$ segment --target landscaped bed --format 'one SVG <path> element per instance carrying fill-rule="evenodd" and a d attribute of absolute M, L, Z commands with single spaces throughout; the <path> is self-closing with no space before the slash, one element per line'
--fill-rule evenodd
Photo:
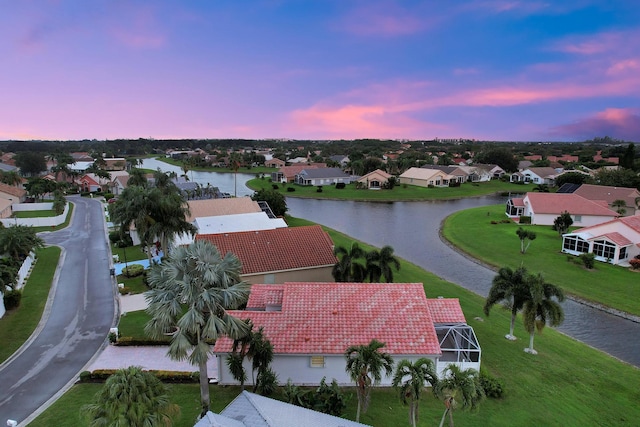
<path fill-rule="evenodd" d="M 577 257 L 562 252 L 562 237 L 549 226 L 522 225 L 525 229 L 534 231 L 537 235 L 524 255 L 520 253 L 520 241 L 516 233 L 519 225 L 509 221 L 505 222 L 504 204 L 486 207 L 469 209 L 452 214 L 444 223 L 443 234 L 451 243 L 479 260 L 497 267 L 508 266 L 515 269 L 522 264 L 532 273 L 542 272 L 546 280 L 563 288 L 566 292 L 581 298 L 636 315 L 640 315 L 640 287 L 638 283 L 640 276 L 626 268 L 595 261 L 595 268 L 591 270 L 586 269 Z"/>

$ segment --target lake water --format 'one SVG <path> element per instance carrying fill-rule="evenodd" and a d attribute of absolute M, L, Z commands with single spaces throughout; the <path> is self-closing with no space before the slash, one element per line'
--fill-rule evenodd
<path fill-rule="evenodd" d="M 484 296 L 488 293 L 495 272 L 460 254 L 441 241 L 439 231 L 442 221 L 453 212 L 474 207 L 503 203 L 505 199 L 497 197 L 484 197 L 447 201 L 403 202 L 382 203 L 322 200 L 287 198 L 290 215 L 325 225 L 377 247 L 391 245 L 397 255 L 418 265 L 444 279 Z M 610 354 L 640 368 L 640 324 L 601 311 L 572 301 L 566 301 L 563 305 L 565 312 L 565 321 L 559 330 L 576 339 Z M 219 187 L 221 191 L 240 196 L 253 194 L 244 184 L 255 175 L 238 174 L 236 179 L 231 173 L 189 172 L 189 178 L 204 185 L 210 184 Z M 142 167 L 182 173 L 181 169 L 153 159 L 146 159 Z"/>

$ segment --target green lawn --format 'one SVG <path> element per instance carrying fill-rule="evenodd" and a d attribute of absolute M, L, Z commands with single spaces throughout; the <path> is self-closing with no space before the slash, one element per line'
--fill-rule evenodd
<path fill-rule="evenodd" d="M 378 201 L 438 200 L 463 198 L 510 192 L 514 193 L 523 191 L 523 186 L 498 180 L 476 184 L 466 183 L 459 187 L 431 188 L 409 185 L 397 185 L 391 190 L 376 190 L 356 189 L 355 183 L 349 184 L 343 189 L 336 189 L 334 185 L 322 186 L 322 192 L 317 192 L 317 186 L 303 186 L 296 184 L 278 185 L 278 190 L 289 197 L 338 199 L 343 200 Z M 256 178 L 248 181 L 247 186 L 255 191 L 265 188 L 272 189 L 274 184 L 267 179 Z M 287 188 L 295 188 L 293 192 L 288 191 Z"/>
<path fill-rule="evenodd" d="M 135 277 L 128 278 L 123 275 L 118 275 L 116 279 L 118 283 L 123 283 L 126 288 L 129 288 L 129 292 L 132 294 L 137 294 L 142 293 L 150 289 L 144 284 L 142 275 Z"/>
<path fill-rule="evenodd" d="M 142 247 L 140 245 L 132 246 L 124 248 L 116 247 L 115 245 L 111 244 L 112 255 L 118 255 L 120 262 L 124 264 L 125 258 L 128 263 L 134 261 L 148 259 L 147 254 L 142 251 Z"/>
<path fill-rule="evenodd" d="M 58 215 L 55 211 L 51 209 L 52 210 L 47 210 L 25 211 L 17 211 L 13 213 L 16 218 L 35 218 L 50 217 L 54 217 Z"/>
<path fill-rule="evenodd" d="M 20 306 L 16 309 L 7 312 L 0 321 L 0 364 L 8 358 L 30 337 L 40 320 L 48 297 L 51 284 L 61 251 L 59 247 L 52 246 L 36 251 L 37 261 L 23 290 L 23 294 Z"/>
<path fill-rule="evenodd" d="M 484 401 L 476 413 L 455 413 L 456 425 L 479 426 L 622 426 L 633 425 L 640 417 L 640 388 L 640 370 L 570 338 L 549 327 L 536 337 L 535 346 L 539 353 L 536 357 L 523 352 L 529 340 L 519 319 L 514 334 L 521 339 L 511 342 L 503 338 L 509 327 L 509 313 L 497 307 L 488 318 L 482 312 L 483 298 L 471 292 L 440 279 L 415 265 L 402 260 L 401 270 L 396 273 L 395 282 L 423 282 L 428 297 L 442 296 L 459 299 L 468 322 L 474 328 L 482 348 L 482 367 L 505 382 L 505 396 L 500 400 L 490 399 Z M 407 425 L 407 408 L 402 405 L 393 388 L 374 390 L 369 411 L 360 418 L 363 423 L 382 427 Z M 67 424 L 55 422 L 61 426 L 78 424 L 77 415 L 81 404 L 89 401 L 99 386 L 92 384 L 77 385 L 31 425 L 38 426 L 51 425 L 52 420 L 73 420 Z M 173 385 L 174 392 L 172 400 L 182 406 L 182 418 L 177 425 L 192 425 L 197 412 L 198 389 L 195 385 Z M 420 426 L 438 425 L 444 405 L 426 393 L 420 409 Z M 211 386 L 213 410 L 218 411 L 234 398 L 240 390 L 236 387 Z M 124 336 L 127 327 L 123 323 L 125 318 L 132 328 L 138 328 L 147 321 L 143 312 L 134 312 L 124 317 L 120 326 Z M 355 419 L 356 400 L 352 389 L 344 389 L 351 397 L 344 417 Z M 354 240 L 343 234 L 327 229 L 336 245 L 348 245 Z M 287 218 L 291 226 L 311 224 L 306 220 Z M 368 251 L 370 246 L 361 244 Z M 282 384 L 287 378 L 279 378 Z"/>
<path fill-rule="evenodd" d="M 452 243 L 474 257 L 496 267 L 508 266 L 514 268 L 518 267 L 521 263 L 531 272 L 542 272 L 548 281 L 559 286 L 572 295 L 636 315 L 640 315 L 640 275 L 628 269 L 596 261 L 594 270 L 587 270 L 580 264 L 573 263 L 579 259 L 561 252 L 562 238 L 548 226 L 538 226 L 528 225 L 523 228 L 534 230 L 537 236 L 525 254 L 520 254 L 520 241 L 516 234 L 519 225 L 512 223 L 491 224 L 491 221 L 500 221 L 506 218 L 503 204 L 488 207 L 476 208 L 457 212 L 446 219 L 443 229 L 444 236 Z"/>
<path fill-rule="evenodd" d="M 63 223 L 53 227 L 49 226 L 34 227 L 35 232 L 45 232 L 56 231 L 65 228 L 69 225 L 73 212 L 74 208 L 74 204 L 67 202 L 69 203 L 69 207 L 67 215 L 65 220 Z"/>
<path fill-rule="evenodd" d="M 257 167 L 242 167 L 237 170 L 237 173 L 250 174 L 269 174 L 274 171 L 274 168 L 261 166 Z M 236 173 L 232 168 L 212 167 L 193 167 L 189 165 L 188 167 L 189 171 L 217 172 L 220 173 Z M 185 163 L 181 160 L 173 159 L 165 157 L 158 157 L 155 159 L 178 167 L 182 167 Z"/>

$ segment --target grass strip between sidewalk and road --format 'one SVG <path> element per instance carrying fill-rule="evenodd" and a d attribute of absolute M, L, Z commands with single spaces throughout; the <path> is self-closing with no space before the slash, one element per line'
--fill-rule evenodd
<path fill-rule="evenodd" d="M 640 388 L 640 370 L 575 340 L 549 327 L 535 339 L 535 347 L 540 353 L 535 356 L 523 352 L 528 343 L 528 336 L 519 317 L 515 331 L 518 341 L 508 341 L 504 337 L 509 328 L 509 312 L 499 307 L 494 308 L 488 318 L 482 312 L 484 298 L 442 279 L 413 264 L 401 259 L 401 269 L 394 274 L 394 282 L 422 282 L 428 297 L 458 298 L 468 322 L 474 329 L 482 349 L 482 368 L 504 381 L 505 393 L 503 399 L 488 399 L 482 402 L 477 412 L 456 411 L 455 418 L 460 425 L 487 426 L 582 426 L 587 425 L 620 426 L 632 425 L 640 416 Z M 360 418 L 362 423 L 383 427 L 407 424 L 407 407 L 402 405 L 395 390 L 388 388 L 374 389 L 369 411 Z M 420 426 L 437 425 L 444 409 L 443 404 L 426 392 L 420 404 Z M 43 415 L 59 420 L 77 416 L 81 402 L 67 403 L 67 394 Z M 219 411 L 239 393 L 239 387 L 211 386 L 212 409 Z M 191 425 L 198 412 L 197 403 L 182 403 L 182 419 L 176 426 Z M 349 246 L 355 239 L 325 227 L 336 245 Z M 344 389 L 351 397 L 344 417 L 355 420 L 356 402 L 355 394 L 351 388 Z M 122 318 L 121 323 L 129 320 L 139 328 L 144 327 L 145 312 L 135 312 Z M 313 223 L 301 219 L 287 218 L 290 226 L 309 225 Z M 97 390 L 93 384 L 75 385 L 74 390 Z M 85 404 L 91 399 L 93 392 L 77 392 L 85 397 Z M 39 417 L 35 426 L 49 425 Z M 185 390 L 192 386 L 183 386 L 173 386 L 175 390 Z M 366 250 L 372 250 L 371 246 L 358 242 Z M 193 385 L 194 397 L 197 401 L 197 386 Z M 55 408 L 58 413 L 54 417 L 48 412 Z M 514 235 L 517 252 L 519 242 L 513 230 Z M 479 241 L 486 243 L 488 239 L 478 236 Z M 519 258 L 511 252 L 507 258 Z M 278 378 L 282 385 L 288 378 Z"/>
<path fill-rule="evenodd" d="M 473 257 L 495 267 L 507 266 L 515 269 L 522 264 L 532 273 L 542 272 L 547 281 L 561 287 L 565 292 L 583 299 L 635 315 L 640 317 L 640 274 L 627 268 L 596 261 L 595 268 L 589 270 L 585 268 L 579 258 L 562 252 L 562 237 L 549 226 L 535 225 L 519 225 L 510 221 L 505 223 L 504 204 L 484 207 L 468 209 L 454 213 L 445 220 L 442 233 L 448 241 Z M 534 231 L 537 237 L 531 243 L 525 254 L 520 254 L 520 241 L 515 231 L 521 226 L 525 229 Z"/>
<path fill-rule="evenodd" d="M 0 322 L 0 364 L 6 360 L 27 341 L 38 325 L 45 307 L 61 251 L 60 247 L 52 246 L 35 251 L 37 260 L 24 288 L 20 306 L 15 309 L 6 312 Z"/>

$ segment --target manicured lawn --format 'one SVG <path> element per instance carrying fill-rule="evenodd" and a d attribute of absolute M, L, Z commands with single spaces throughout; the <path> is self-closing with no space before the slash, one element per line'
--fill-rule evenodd
<path fill-rule="evenodd" d="M 475 413 L 455 413 L 456 424 L 470 426 L 583 426 L 587 425 L 618 426 L 633 425 L 640 416 L 640 388 L 640 370 L 574 340 L 548 327 L 536 337 L 535 346 L 539 353 L 536 357 L 523 352 L 528 342 L 528 338 L 519 318 L 515 332 L 519 339 L 513 342 L 503 339 L 509 327 L 509 316 L 506 311 L 496 307 L 488 318 L 482 312 L 483 298 L 464 289 L 442 280 L 413 264 L 402 261 L 401 271 L 395 273 L 395 282 L 423 282 L 428 297 L 442 296 L 459 299 L 468 322 L 474 329 L 482 348 L 482 367 L 505 383 L 505 393 L 502 399 L 486 399 Z M 363 423 L 382 427 L 407 425 L 407 408 L 402 405 L 394 389 L 374 389 L 369 411 L 360 418 Z M 93 384 L 77 385 L 31 425 L 38 426 L 51 425 L 53 419 L 56 425 L 79 425 L 77 415 L 81 404 L 88 402 L 99 387 Z M 182 406 L 182 417 L 177 426 L 192 425 L 198 410 L 198 389 L 196 385 L 173 385 L 172 400 Z M 420 407 L 420 426 L 438 425 L 444 408 L 441 402 L 426 393 Z M 239 387 L 211 386 L 213 411 L 219 411 L 239 393 Z M 354 420 L 356 405 L 355 394 L 350 387 L 344 390 L 350 397 L 344 417 Z M 146 320 L 141 311 L 125 315 L 132 328 L 139 328 Z M 349 245 L 353 240 L 349 236 L 327 229 L 336 245 Z M 291 226 L 312 224 L 301 219 L 287 218 Z M 278 378 L 281 383 L 286 383 L 286 378 Z M 370 246 L 362 244 L 369 251 Z"/>
<path fill-rule="evenodd" d="M 148 258 L 146 253 L 143 252 L 140 245 L 132 246 L 124 248 L 117 247 L 112 244 L 111 247 L 112 255 L 118 255 L 119 259 L 119 262 L 124 263 L 126 258 L 127 263 L 134 261 L 146 259 Z"/>
<path fill-rule="evenodd" d="M 14 212 L 14 216 L 18 218 L 33 218 L 50 217 L 54 217 L 58 215 L 54 210 L 38 210 L 34 211 L 18 211 Z"/>
<path fill-rule="evenodd" d="M 143 310 L 138 311 L 127 312 L 126 315 L 121 316 L 118 327 L 122 337 L 130 337 L 136 340 L 148 340 L 149 338 L 145 335 L 144 330 L 145 324 L 152 318 Z M 169 341 L 168 337 L 166 341 Z"/>
<path fill-rule="evenodd" d="M 36 251 L 37 261 L 23 290 L 23 294 L 20 306 L 16 309 L 7 312 L 0 321 L 0 363 L 10 357 L 31 335 L 40 321 L 47 299 L 52 281 L 61 251 L 59 247 L 52 246 Z"/>
<path fill-rule="evenodd" d="M 118 283 L 123 283 L 126 288 L 129 288 L 130 294 L 137 294 L 145 292 L 150 289 L 144 284 L 142 275 L 136 277 L 128 278 L 123 275 L 118 275 L 116 279 Z"/>
<path fill-rule="evenodd" d="M 454 213 L 444 223 L 443 234 L 450 242 L 476 258 L 497 267 L 508 266 L 515 269 L 522 263 L 532 273 L 542 272 L 547 280 L 563 288 L 567 293 L 633 314 L 640 315 L 640 274 L 627 269 L 596 261 L 594 270 L 587 270 L 580 264 L 573 263 L 579 258 L 561 252 L 562 238 L 548 226 L 537 226 L 527 225 L 522 227 L 535 231 L 537 238 L 533 241 L 525 254 L 520 254 L 520 241 L 516 234 L 519 225 L 512 223 L 491 224 L 491 220 L 499 222 L 506 218 L 504 214 L 504 204 L 487 207 L 470 209 Z"/>
<path fill-rule="evenodd" d="M 349 184 L 343 189 L 336 189 L 334 185 L 322 186 L 322 192 L 317 192 L 317 186 L 303 186 L 296 184 L 278 185 L 278 190 L 288 197 L 317 198 L 348 200 L 377 201 L 391 201 L 434 200 L 453 199 L 486 195 L 498 193 L 517 193 L 523 191 L 523 186 L 497 180 L 476 184 L 468 183 L 463 184 L 459 187 L 430 188 L 408 185 L 397 185 L 391 190 L 377 190 L 355 189 L 355 183 Z M 272 189 L 273 183 L 266 179 L 252 179 L 247 182 L 248 187 L 256 191 L 263 188 Z M 288 192 L 286 188 L 295 188 L 293 192 Z"/>
<path fill-rule="evenodd" d="M 34 227 L 35 232 L 45 232 L 56 231 L 67 227 L 68 226 L 72 216 L 74 207 L 74 203 L 69 203 L 69 207 L 67 215 L 65 220 L 62 224 L 52 227 L 43 226 L 41 227 Z"/>

